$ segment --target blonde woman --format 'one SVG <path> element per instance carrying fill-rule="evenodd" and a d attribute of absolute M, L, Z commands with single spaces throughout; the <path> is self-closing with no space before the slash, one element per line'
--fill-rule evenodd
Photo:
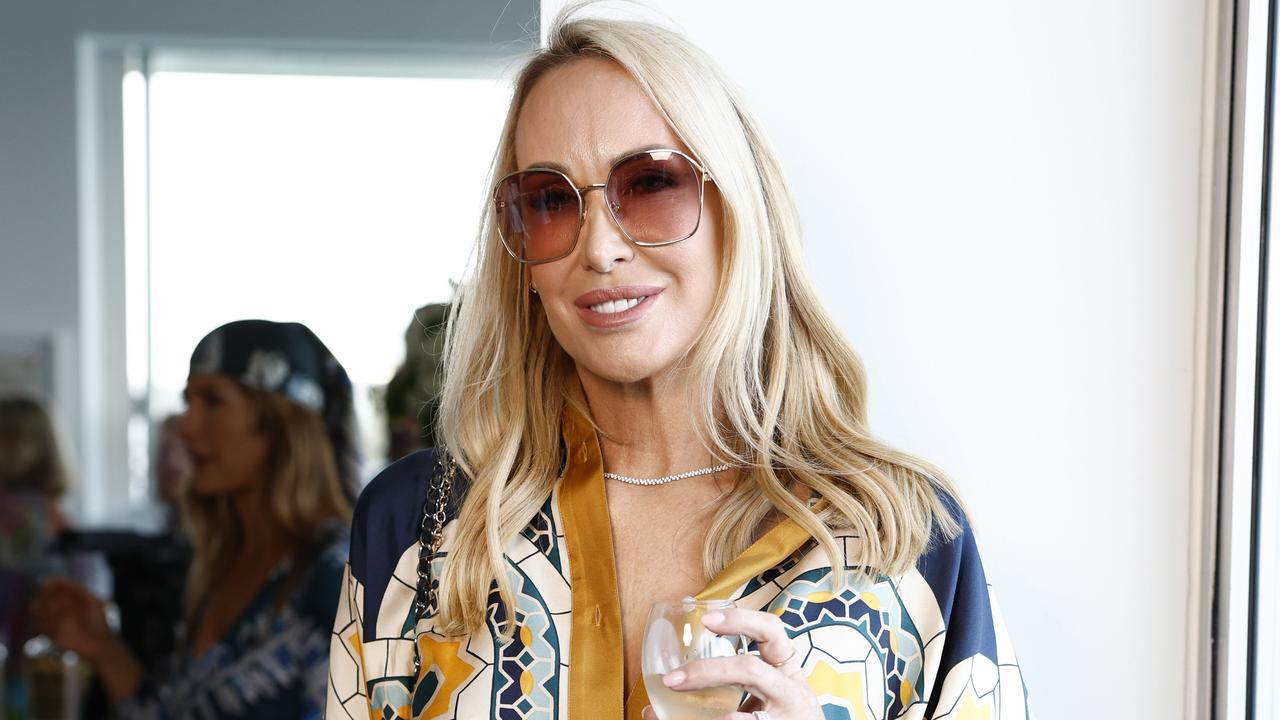
<path fill-rule="evenodd" d="M 483 222 L 476 268 L 464 285 L 451 322 L 439 426 L 442 447 L 392 464 L 366 489 L 355 511 L 349 569 L 331 648 L 329 717 L 497 718 L 653 718 L 639 664 L 646 614 L 653 602 L 689 597 L 734 599 L 737 607 L 703 619 L 710 630 L 749 637 L 754 653 L 695 661 L 661 678 L 674 693 L 725 685 L 741 685 L 750 695 L 727 719 L 1027 717 L 1027 699 L 955 490 L 940 470 L 874 439 L 866 423 L 864 373 L 857 356 L 821 307 L 803 271 L 795 207 L 773 153 L 740 96 L 704 54 L 673 32 L 649 24 L 583 18 L 568 11 L 519 74 L 495 163 L 493 200 Z"/>
<path fill-rule="evenodd" d="M 21 677 L 22 646 L 31 636 L 30 602 L 41 577 L 52 571 L 54 565 L 48 549 L 56 537 L 68 528 L 68 522 L 58 506 L 59 500 L 68 491 L 69 482 L 53 423 L 41 404 L 26 396 L 0 397 L 0 643 L 11 652 L 4 672 L 0 673 L 0 691 L 8 678 Z"/>
<path fill-rule="evenodd" d="M 327 637 L 334 615 L 346 548 L 342 538 L 355 482 L 350 383 L 341 365 L 309 329 L 300 324 L 250 320 L 227 323 L 205 337 L 193 353 L 186 391 L 187 408 L 177 427 L 195 463 L 183 507 L 195 553 L 186 588 L 187 614 L 185 641 L 173 657 L 149 674 L 107 625 L 101 602 L 70 581 L 49 582 L 37 602 L 40 625 L 55 642 L 80 654 L 91 664 L 113 701 L 113 716 L 124 718 L 319 718 L 325 693 Z"/>

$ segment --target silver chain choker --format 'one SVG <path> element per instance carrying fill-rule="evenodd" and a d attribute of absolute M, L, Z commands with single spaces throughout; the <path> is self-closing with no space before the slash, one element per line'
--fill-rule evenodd
<path fill-rule="evenodd" d="M 646 486 L 661 485 L 680 480 L 719 472 L 730 469 L 731 465 L 725 464 L 654 478 L 638 478 L 620 475 L 615 473 L 607 472 L 603 473 L 604 478 L 619 481 L 628 484 Z"/>

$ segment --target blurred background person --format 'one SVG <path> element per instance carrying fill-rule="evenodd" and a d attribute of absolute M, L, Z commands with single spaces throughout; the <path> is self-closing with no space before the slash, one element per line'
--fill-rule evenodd
<path fill-rule="evenodd" d="M 357 482 L 351 385 L 344 369 L 307 326 L 248 319 L 230 323 L 205 336 L 192 355 L 179 432 L 191 455 L 194 469 L 181 505 L 194 550 L 185 590 L 185 626 L 181 646 L 151 674 L 107 624 L 103 604 L 80 585 L 66 580 L 49 581 L 37 600 L 37 623 L 57 644 L 81 654 L 93 667 L 121 717 L 319 717 L 326 681 L 328 636 L 336 606 L 346 549 L 344 532 Z"/>
<path fill-rule="evenodd" d="M 435 431 L 443 372 L 443 354 L 446 326 L 451 306 L 447 303 L 425 305 L 417 310 L 405 333 L 405 360 L 396 370 L 385 391 L 385 401 L 388 438 L 388 461 L 394 461 L 417 450 L 437 446 Z"/>
<path fill-rule="evenodd" d="M 181 503 L 194 469 L 191 456 L 180 434 L 180 415 L 170 415 L 163 420 L 158 428 L 154 464 L 155 496 L 161 506 L 164 518 L 163 527 L 169 535 L 181 534 Z"/>
<path fill-rule="evenodd" d="M 23 644 L 32 636 L 28 609 L 38 579 L 51 570 L 52 557 L 48 551 L 55 537 L 67 528 L 68 524 L 57 503 L 69 488 L 68 477 L 52 423 L 41 405 L 26 397 L 0 398 L 0 642 L 9 650 L 3 683 L 20 675 Z M 3 694 L 9 704 L 20 704 L 23 695 L 16 688 Z"/>

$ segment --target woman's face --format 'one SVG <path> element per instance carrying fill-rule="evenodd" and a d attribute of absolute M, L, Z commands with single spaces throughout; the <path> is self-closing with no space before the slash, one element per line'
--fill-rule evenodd
<path fill-rule="evenodd" d="M 258 412 L 248 396 L 237 383 L 222 375 L 214 374 L 191 374 L 184 395 L 188 408 L 178 421 L 178 430 L 189 451 L 194 469 L 190 483 L 191 491 L 198 495 L 213 495 L 243 491 L 260 481 L 266 473 L 271 441 L 269 435 L 260 429 Z"/>
<path fill-rule="evenodd" d="M 720 200 L 712 184 L 707 182 L 702 219 L 696 234 L 680 242 L 663 247 L 639 247 L 630 243 L 610 216 L 601 191 L 585 193 L 586 214 L 574 252 L 556 261 L 530 266 L 530 281 L 536 290 L 554 336 L 575 362 L 585 383 L 593 377 L 607 382 L 632 383 L 658 377 L 673 366 L 690 347 L 710 315 L 717 293 L 722 254 Z M 621 67 L 608 60 L 580 59 L 553 70 L 536 82 L 521 108 L 515 135 L 517 167 L 551 166 L 561 169 L 578 186 L 605 182 L 610 167 L 622 156 L 654 146 L 688 151 L 635 82 Z M 621 296 L 643 295 L 648 299 L 623 313 L 598 312 L 589 306 L 600 301 L 588 293 L 626 287 Z"/>

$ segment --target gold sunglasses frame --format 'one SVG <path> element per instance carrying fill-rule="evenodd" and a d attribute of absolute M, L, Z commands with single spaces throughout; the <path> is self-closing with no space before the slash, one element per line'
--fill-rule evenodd
<path fill-rule="evenodd" d="M 697 220 L 692 230 L 682 237 L 660 242 L 642 242 L 632 237 L 618 217 L 613 203 L 606 201 L 605 205 L 613 222 L 628 241 L 639 247 L 660 247 L 674 244 L 689 238 L 699 230 L 703 214 L 706 182 L 715 180 L 703 164 L 689 154 L 677 149 L 660 147 L 636 151 L 620 158 L 611 165 L 604 182 L 577 186 L 567 174 L 555 168 L 543 167 L 532 167 L 512 172 L 503 176 L 494 184 L 492 195 L 496 218 L 506 205 L 499 197 L 499 190 L 508 179 L 525 173 L 536 172 L 552 173 L 563 178 L 574 192 L 580 207 L 572 241 L 565 252 L 552 258 L 533 260 L 524 259 L 518 256 L 503 232 L 501 222 L 496 222 L 495 226 L 504 249 L 516 261 L 526 265 L 542 264 L 557 261 L 571 254 L 576 248 L 586 216 L 587 208 L 585 194 L 593 190 L 604 190 L 617 167 L 637 157 L 659 153 L 668 153 L 680 156 L 688 162 L 700 176 Z"/>

